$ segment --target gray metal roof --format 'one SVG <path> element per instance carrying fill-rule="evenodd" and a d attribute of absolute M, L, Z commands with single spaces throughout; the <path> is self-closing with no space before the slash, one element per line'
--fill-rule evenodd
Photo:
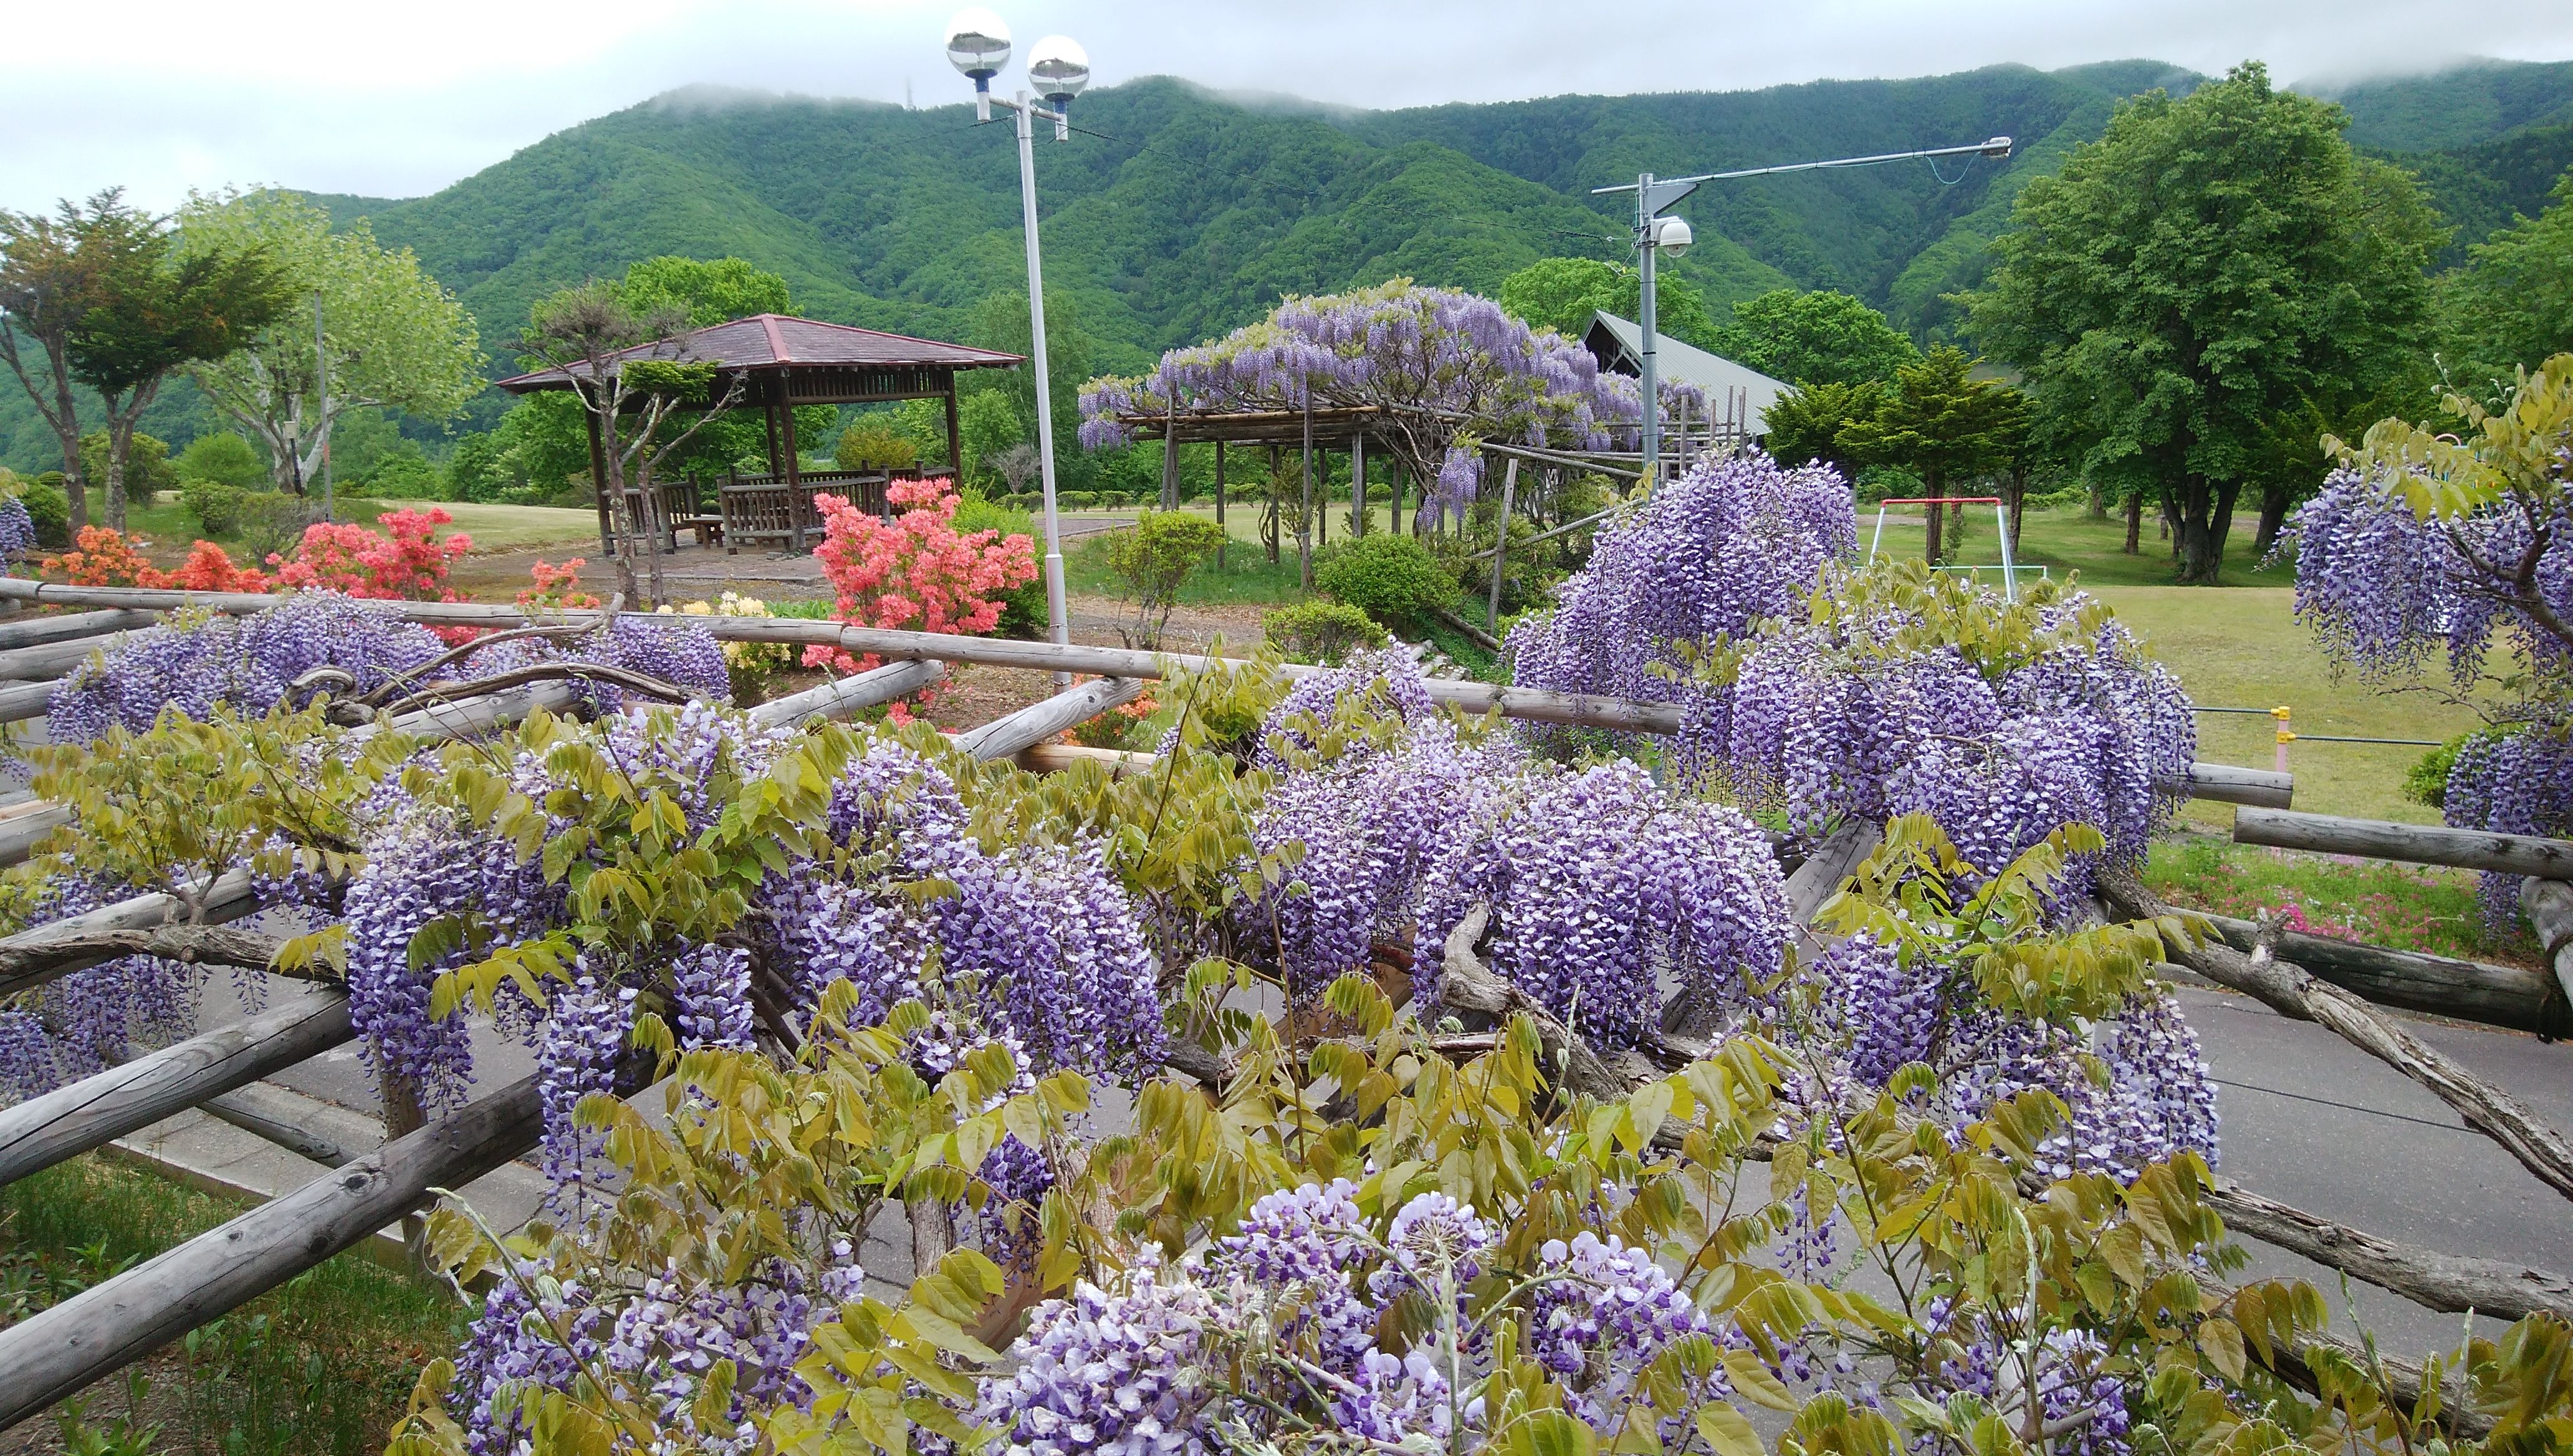
<path fill-rule="evenodd" d="M 1656 366 L 1660 376 L 1693 384 L 1704 390 L 1720 414 L 1728 390 L 1746 391 L 1753 434 L 1765 433 L 1766 410 L 1791 385 L 1734 362 L 1709 353 L 1664 334 L 1656 338 Z M 1639 370 L 1641 332 L 1639 324 L 1596 310 L 1583 339 L 1584 346 L 1601 361 L 1602 366 L 1633 375 Z"/>

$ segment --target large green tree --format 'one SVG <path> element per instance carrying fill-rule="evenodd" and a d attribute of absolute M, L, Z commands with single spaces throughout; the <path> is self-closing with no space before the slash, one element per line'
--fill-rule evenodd
<path fill-rule="evenodd" d="M 2573 351 L 2573 171 L 2556 182 L 2552 202 L 2537 218 L 2523 217 L 2468 252 L 2468 264 L 2442 281 L 2440 296 L 2446 370 L 2456 386 L 2496 404 L 2510 395 L 2517 367 L 2533 369 L 2554 355 Z"/>
<path fill-rule="evenodd" d="M 299 493 L 319 474 L 334 420 L 354 410 L 389 407 L 428 421 L 451 418 L 484 386 L 476 326 L 459 302 L 425 271 L 411 250 L 379 247 L 364 218 L 335 233 L 330 216 L 292 193 L 264 191 L 193 196 L 179 214 L 183 256 L 257 248 L 275 262 L 281 285 L 294 304 L 232 354 L 196 364 L 190 371 L 210 402 L 267 448 L 278 489 Z"/>
<path fill-rule="evenodd" d="M 1595 310 L 1632 321 L 1639 318 L 1641 283 L 1637 268 L 1626 263 L 1561 257 L 1543 259 L 1506 277 L 1496 298 L 1504 310 L 1532 327 L 1551 328 L 1577 340 L 1587 331 Z M 1717 329 L 1698 288 L 1675 273 L 1657 269 L 1655 295 L 1657 332 L 1706 350 L 1716 349 Z"/>
<path fill-rule="evenodd" d="M 92 261 L 88 306 L 69 335 L 67 353 L 72 377 L 96 392 L 104 407 L 107 442 L 104 508 L 110 527 L 126 528 L 126 464 L 139 420 L 170 375 L 192 364 L 222 357 L 242 348 L 283 311 L 288 297 L 279 269 L 265 248 L 254 245 L 181 249 L 166 221 L 111 198 L 107 206 L 92 211 L 81 234 L 80 252 Z"/>
<path fill-rule="evenodd" d="M 2060 177 L 2033 181 L 2014 206 L 2014 228 L 1995 243 L 2002 262 L 1986 288 L 1969 301 L 1970 330 L 1987 351 L 2019 366 L 2032 388 L 2045 434 L 2077 445 L 2084 469 L 2112 474 L 2132 465 L 2165 492 L 2177 524 L 2181 581 L 2215 582 L 2234 505 L 2278 419 L 2310 403 L 2328 414 L 2416 364 L 2427 308 L 2426 260 L 2439 235 L 2409 178 L 2352 154 L 2338 107 L 2272 89 L 2263 66 L 2248 62 L 2178 102 L 2156 91 L 2121 108 L 2101 141 L 2076 150 Z"/>
<path fill-rule="evenodd" d="M 1964 481 L 2008 467 L 2027 434 L 2026 406 L 2017 391 L 1997 382 L 1973 377 L 1974 362 L 1954 346 L 1938 346 L 1918 363 L 1899 367 L 1872 414 L 1850 419 L 1842 434 L 1843 445 L 1862 460 L 1907 466 L 1922 477 L 1925 495 L 1939 498 Z M 1946 506 L 1928 506 L 1927 560 L 1940 562 Z"/>
<path fill-rule="evenodd" d="M 1714 352 L 1791 384 L 1854 384 L 1892 379 L 1897 369 L 1920 361 L 1921 354 L 1910 339 L 1892 327 L 1884 315 L 1847 293 L 1780 289 L 1734 304 L 1731 320 L 1716 332 Z"/>
<path fill-rule="evenodd" d="M 1047 353 L 1054 435 L 1060 468 L 1073 453 L 1080 421 L 1079 390 L 1093 375 L 1093 344 L 1069 300 L 1060 293 L 1049 293 L 1047 308 Z M 1005 290 L 988 296 L 976 308 L 970 337 L 975 346 L 1024 356 L 1033 356 L 1032 322 L 1026 293 Z M 1008 369 L 975 370 L 963 375 L 959 385 L 968 396 L 997 391 L 1007 397 L 1019 441 L 1034 442 L 1037 428 L 1035 369 L 1031 364 Z M 969 469 L 988 454 L 997 454 L 1007 443 L 987 448 L 966 444 Z M 987 410 L 987 423 L 1000 417 Z"/>

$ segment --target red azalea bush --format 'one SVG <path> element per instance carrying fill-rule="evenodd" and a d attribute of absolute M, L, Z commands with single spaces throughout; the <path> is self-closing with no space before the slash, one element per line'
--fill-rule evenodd
<path fill-rule="evenodd" d="M 949 478 L 891 481 L 889 498 L 904 511 L 888 523 L 831 494 L 815 496 L 824 519 L 825 539 L 815 552 L 835 590 L 838 620 L 870 627 L 979 635 L 995 630 L 1003 607 L 995 595 L 1034 579 L 1038 566 L 1030 537 L 987 530 L 960 534 L 951 523 L 960 502 Z M 816 644 L 806 650 L 804 665 L 855 672 L 875 665 L 875 659 Z"/>
<path fill-rule="evenodd" d="M 448 562 L 470 550 L 470 538 L 459 531 L 436 541 L 433 527 L 451 523 L 449 512 L 433 507 L 427 511 L 403 508 L 378 516 L 389 536 L 352 523 L 317 522 L 309 526 L 291 559 L 273 553 L 268 559 L 283 587 L 324 587 L 360 597 L 419 600 L 456 600 L 456 593 L 446 582 Z"/>

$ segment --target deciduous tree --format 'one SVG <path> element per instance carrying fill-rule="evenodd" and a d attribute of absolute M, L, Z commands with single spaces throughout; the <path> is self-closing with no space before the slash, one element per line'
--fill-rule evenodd
<path fill-rule="evenodd" d="M 87 483 L 81 448 L 83 434 L 69 355 L 71 335 L 92 304 L 98 257 L 82 253 L 82 242 L 93 218 L 121 207 L 121 190 L 109 189 L 78 205 L 65 200 L 54 216 L 0 211 L 0 355 L 59 440 L 71 529 L 75 533 L 87 525 Z"/>
<path fill-rule="evenodd" d="M 1958 479 L 1970 478 L 2004 465 L 2026 432 L 2026 406 L 2016 391 L 1994 381 L 1972 378 L 1973 362 L 1954 346 L 1938 346 L 1918 364 L 1900 367 L 1874 413 L 1849 420 L 1842 440 L 1860 459 L 1905 465 L 1921 475 L 1927 495 L 1938 498 Z M 1945 507 L 1928 506 L 1928 561 L 1940 561 Z"/>
<path fill-rule="evenodd" d="M 2551 204 L 2535 219 L 2523 217 L 2468 252 L 2468 265 L 2441 282 L 2440 298 L 2446 370 L 2453 384 L 2494 404 L 2509 396 L 2516 367 L 2536 368 L 2543 360 L 2573 350 L 2573 171 L 2556 183 Z"/>
<path fill-rule="evenodd" d="M 279 314 L 287 300 L 278 267 L 262 246 L 207 246 L 180 253 L 166 221 L 114 201 L 91 212 L 81 234 L 80 251 L 93 261 L 86 309 L 66 342 L 72 377 L 96 391 L 104 406 L 108 439 L 105 504 L 108 525 L 122 531 L 126 518 L 125 465 L 140 415 L 172 373 L 196 363 L 217 359 L 241 349 Z"/>
<path fill-rule="evenodd" d="M 1854 297 L 1839 292 L 1780 289 L 1734 304 L 1731 320 L 1715 333 L 1714 352 L 1777 378 L 1801 385 L 1817 383 L 1854 384 L 1891 379 L 1897 368 L 1920 360 L 1920 351 L 1880 313 Z"/>
<path fill-rule="evenodd" d="M 385 407 L 429 420 L 451 418 L 483 385 L 476 324 L 455 297 L 427 274 L 412 251 L 379 246 L 364 218 L 335 233 L 329 214 L 289 192 L 194 194 L 179 215 L 182 257 L 258 249 L 273 261 L 289 306 L 236 351 L 196 364 L 190 372 L 212 403 L 267 448 L 278 489 L 299 493 L 320 471 L 332 421 L 351 409 Z M 312 307 L 321 304 L 319 349 Z"/>
<path fill-rule="evenodd" d="M 743 394 L 742 376 L 720 378 L 714 364 L 679 362 L 676 340 L 688 329 L 687 316 L 669 304 L 638 316 L 610 286 L 594 282 L 562 291 L 537 306 L 519 347 L 527 359 L 561 371 L 570 382 L 596 440 L 605 478 L 595 481 L 604 507 L 623 522 L 615 531 L 631 543 L 647 538 L 645 522 L 634 517 L 627 486 L 648 492 L 653 469 L 711 420 L 731 408 Z M 629 553 L 605 543 L 616 554 L 621 586 L 630 597 L 635 593 Z M 685 425 L 664 430 L 680 412 L 692 416 Z"/>
<path fill-rule="evenodd" d="M 2417 359 L 2428 297 L 2423 270 L 2437 235 L 2409 178 L 2355 157 L 2341 134 L 2347 118 L 2334 106 L 2272 89 L 2263 66 L 2248 62 L 2180 101 L 2156 91 L 2122 108 L 2101 140 L 2077 150 L 2059 178 L 2034 180 L 2015 205 L 2013 230 L 1995 243 L 2002 261 L 1988 288 L 1970 301 L 1971 328 L 1986 350 L 2021 368 L 2054 432 L 2077 442 L 2085 469 L 2102 472 L 2130 461 L 2170 495 L 2176 519 L 2182 581 L 2215 582 L 2233 507 L 2276 419 L 2307 402 L 2332 412 Z"/>
<path fill-rule="evenodd" d="M 1497 299 L 1504 310 L 1535 328 L 1550 328 L 1577 340 L 1586 332 L 1595 310 L 1633 321 L 1639 317 L 1641 288 L 1639 272 L 1629 264 L 1574 258 L 1548 258 L 1513 273 L 1503 281 Z M 1697 287 L 1672 272 L 1656 272 L 1656 331 L 1703 349 L 1715 349 L 1718 330 Z"/>

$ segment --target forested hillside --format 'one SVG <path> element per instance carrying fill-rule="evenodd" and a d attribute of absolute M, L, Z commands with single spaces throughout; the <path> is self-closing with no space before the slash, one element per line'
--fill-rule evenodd
<path fill-rule="evenodd" d="M 1080 104 L 1084 136 L 1039 148 L 1049 287 L 1109 370 L 1134 370 L 1162 350 L 1254 320 L 1283 293 L 1326 291 L 1400 276 L 1483 291 L 1541 256 L 1622 257 L 1627 198 L 1588 196 L 1645 168 L 1669 175 L 2013 135 L 2021 150 L 2008 164 L 1908 165 L 1710 185 L 1683 207 L 1702 241 L 1678 269 L 1721 306 L 1783 284 L 1850 291 L 1926 340 L 1954 326 L 1946 295 L 1976 283 L 2019 190 L 2102 130 L 2119 99 L 2158 85 L 2183 92 L 2201 78 L 2155 61 L 2122 61 L 2045 73 L 2017 65 L 1924 79 L 1824 82 L 1749 92 L 1587 97 L 1369 112 L 1223 97 L 1166 77 L 1096 91 Z M 499 365 L 533 298 L 656 254 L 742 258 L 787 280 L 805 313 L 868 326 L 963 338 L 981 299 L 1024 286 L 1014 156 L 1006 127 L 975 128 L 963 104 L 921 110 L 697 89 L 674 93 L 559 133 L 429 197 L 399 201 L 321 195 L 336 219 L 368 218 L 383 242 L 415 248 L 429 272 L 463 296 Z M 2356 141 L 2418 170 L 2460 234 L 2453 254 L 2539 203 L 2573 156 L 2573 65 L 2495 65 L 2340 89 Z M 22 398 L 0 397 L 0 460 L 40 467 L 52 447 Z M 201 410 L 181 387 L 146 423 L 184 441 Z"/>

